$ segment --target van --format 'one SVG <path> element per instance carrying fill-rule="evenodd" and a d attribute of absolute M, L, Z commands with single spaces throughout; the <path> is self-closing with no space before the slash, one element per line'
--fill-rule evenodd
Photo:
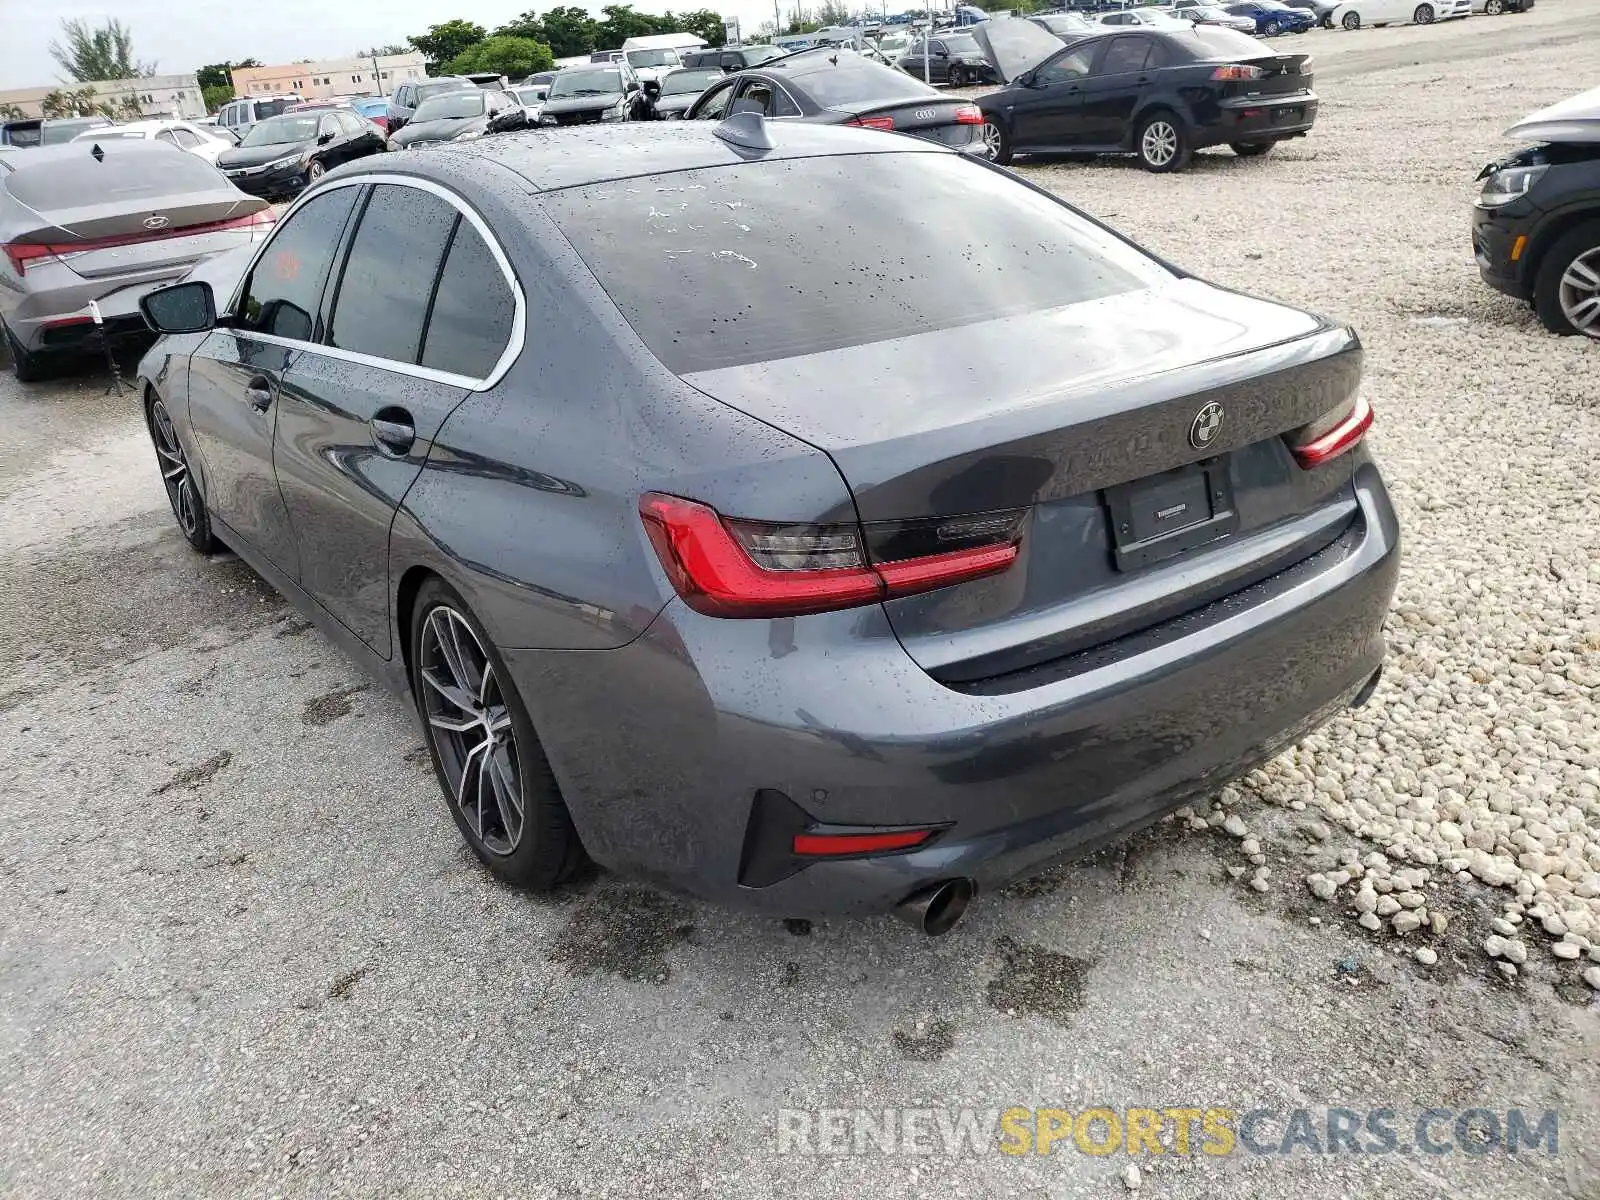
<path fill-rule="evenodd" d="M 296 92 L 279 96 L 237 99 L 224 105 L 217 114 L 217 125 L 242 139 L 253 125 L 263 120 L 280 115 L 303 100 Z"/>

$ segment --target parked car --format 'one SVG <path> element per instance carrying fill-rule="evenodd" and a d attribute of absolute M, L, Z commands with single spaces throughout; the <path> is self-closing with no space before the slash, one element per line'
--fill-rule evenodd
<path fill-rule="evenodd" d="M 539 72 L 529 76 L 518 86 L 519 90 L 523 88 L 531 88 L 536 90 L 538 94 L 538 100 L 542 102 L 546 98 L 549 88 L 557 73 L 555 70 L 546 72 Z"/>
<path fill-rule="evenodd" d="M 1310 13 L 1317 25 L 1326 28 L 1333 28 L 1332 14 L 1338 4 L 1338 0 L 1282 0 L 1290 7 L 1300 9 Z"/>
<path fill-rule="evenodd" d="M 400 84 L 389 101 L 389 135 L 393 136 L 408 123 L 417 107 L 427 100 L 450 92 L 473 89 L 477 86 L 466 76 L 443 76 L 416 82 Z"/>
<path fill-rule="evenodd" d="M 136 304 L 145 290 L 180 278 L 199 261 L 263 238 L 274 218 L 264 201 L 243 195 L 203 158 L 150 139 L 108 139 L 93 144 L 77 142 L 22 151 L 0 150 L 0 319 L 15 375 L 22 381 L 38 380 L 70 356 L 99 346 L 92 304 L 98 308 L 106 338 L 113 343 L 149 336 Z"/>
<path fill-rule="evenodd" d="M 374 124 L 385 136 L 390 132 L 389 101 L 382 97 L 364 97 L 351 100 L 350 105 L 357 114 Z"/>
<path fill-rule="evenodd" d="M 1348 30 L 1358 29 L 1365 24 L 1379 26 L 1410 22 L 1421 25 L 1430 24 L 1440 20 L 1471 15 L 1471 0 L 1403 0 L 1345 0 L 1330 15 L 1330 21 Z"/>
<path fill-rule="evenodd" d="M 602 122 L 649 119 L 652 101 L 627 61 L 621 60 L 612 64 L 571 67 L 558 72 L 541 110 L 540 124 L 561 126 Z"/>
<path fill-rule="evenodd" d="M 724 71 L 718 65 L 695 69 L 681 69 L 668 73 L 661 82 L 661 93 L 654 104 L 654 115 L 662 120 L 681 117 L 705 90 L 725 77 Z"/>
<path fill-rule="evenodd" d="M 1255 33 L 1256 23 L 1252 17 L 1235 15 L 1222 8 L 1196 4 L 1176 10 L 1181 19 L 1192 24 L 1216 26 L 1248 34 Z"/>
<path fill-rule="evenodd" d="M 1473 250 L 1483 280 L 1496 290 L 1531 303 L 1544 326 L 1557 334 L 1582 334 L 1600 340 L 1600 87 L 1530 114 L 1506 131 L 1506 136 L 1526 146 L 1486 166 L 1478 177 L 1484 182 L 1474 205 Z"/>
<path fill-rule="evenodd" d="M 758 66 L 789 52 L 773 45 L 748 45 L 685 52 L 680 55 L 682 68 L 690 69 L 717 68 L 725 72 L 732 72 Z"/>
<path fill-rule="evenodd" d="M 1225 11 L 1231 15 L 1248 19 L 1254 22 L 1256 35 L 1271 37 L 1286 33 L 1302 33 L 1314 28 L 1318 22 L 1314 12 L 1292 7 L 1278 0 L 1246 0 L 1242 3 L 1236 3 L 1225 6 Z"/>
<path fill-rule="evenodd" d="M 1534 7 L 1535 0 L 1472 0 L 1472 14 L 1499 15 L 1509 12 L 1528 12 Z"/>
<path fill-rule="evenodd" d="M 1031 15 L 1027 19 L 1064 41 L 1095 31 L 1098 23 L 1077 12 L 1062 12 Z"/>
<path fill-rule="evenodd" d="M 486 73 L 467 73 L 464 77 L 474 84 L 477 88 L 495 91 L 505 91 L 509 86 L 509 82 L 503 74 L 484 72 Z"/>
<path fill-rule="evenodd" d="M 219 127 L 227 129 L 242 141 L 256 123 L 281 115 L 303 100 L 297 93 L 276 96 L 238 99 L 221 106 L 216 119 Z"/>
<path fill-rule="evenodd" d="M 538 124 L 545 96 L 548 91 L 548 87 L 520 86 L 509 90 L 523 109 L 526 119 L 527 126 L 532 127 Z"/>
<path fill-rule="evenodd" d="M 230 137 L 222 134 L 216 129 L 207 129 L 185 121 L 169 120 L 146 120 L 92 128 L 71 139 L 75 142 L 93 141 L 102 144 L 110 141 L 131 140 L 151 140 L 178 148 L 215 164 L 221 154 L 238 144 Z"/>
<path fill-rule="evenodd" d="M 979 98 L 987 150 L 995 161 L 1008 164 L 1017 153 L 1133 153 L 1150 172 L 1183 170 L 1196 148 L 1227 144 L 1242 158 L 1267 154 L 1276 142 L 1308 133 L 1319 108 L 1306 55 L 1278 54 L 1250 36 L 1212 26 L 1103 32 L 1063 46 L 1028 21 L 1001 18 L 988 22 L 975 34 L 1008 86 Z"/>
<path fill-rule="evenodd" d="M 1189 23 L 1170 10 L 1151 8 L 1131 8 L 1125 10 L 1105 12 L 1098 17 L 1096 23 L 1101 26 L 1138 26 L 1161 29 L 1180 30 Z"/>
<path fill-rule="evenodd" d="M 926 82 L 960 87 L 975 83 L 998 82 L 985 55 L 969 31 L 950 31 L 928 40 L 925 46 L 923 37 L 918 37 L 912 42 L 897 64 L 900 70 Z"/>
<path fill-rule="evenodd" d="M 22 149 L 69 143 L 80 133 L 111 126 L 112 122 L 102 116 L 86 117 L 9 120 L 0 125 L 0 147 Z"/>
<path fill-rule="evenodd" d="M 214 268 L 144 301 L 163 338 L 138 370 L 157 463 L 182 534 L 199 552 L 224 541 L 333 639 L 413 704 L 449 812 L 474 855 L 510 884 L 549 889 L 590 856 L 614 871 L 782 917 L 894 912 L 933 934 L 953 926 L 968 900 L 1202 799 L 1373 692 L 1385 655 L 1383 628 L 1400 565 L 1397 519 L 1367 448 L 1359 339 L 1339 323 L 1212 285 L 1161 262 L 1039 188 L 930 142 L 744 115 L 721 124 L 619 125 L 567 141 L 505 139 L 492 172 L 458 148 L 344 169 L 293 207 L 243 270 Z M 384 870 L 373 841 L 349 870 Z"/>
<path fill-rule="evenodd" d="M 368 121 L 349 110 L 333 109 L 325 111 L 282 115 L 255 124 L 236 148 L 223 152 L 216 164 L 234 185 L 252 195 L 271 198 L 290 197 L 319 180 L 331 168 L 388 149 L 385 136 Z"/>
<path fill-rule="evenodd" d="M 959 149 L 982 153 L 982 115 L 972 102 L 943 95 L 929 85 L 860 56 L 819 48 L 774 60 L 763 67 L 729 76 L 705 91 L 684 115 L 690 120 L 713 120 L 740 113 L 756 113 L 765 118 L 791 118 L 804 123 L 850 125 L 908 134 Z"/>
<path fill-rule="evenodd" d="M 391 147 L 396 150 L 448 142 L 467 142 L 492 134 L 524 129 L 529 126 L 528 116 L 520 100 L 512 92 L 475 89 L 444 94 L 425 101 L 417 108 L 408 124 L 390 140 Z"/>

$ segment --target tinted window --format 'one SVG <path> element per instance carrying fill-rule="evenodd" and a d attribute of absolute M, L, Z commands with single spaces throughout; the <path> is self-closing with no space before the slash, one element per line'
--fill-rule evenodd
<path fill-rule="evenodd" d="M 172 197 L 175 193 L 210 191 L 226 186 L 216 170 L 203 160 L 190 156 L 180 157 L 129 139 L 115 144 L 107 140 L 105 162 L 97 162 L 89 153 L 68 158 L 56 158 L 34 165 L 20 155 L 12 161 L 16 171 L 6 177 L 6 188 L 18 202 L 39 212 L 84 205 L 93 196 L 114 196 L 120 201 L 136 202 L 145 197 Z"/>
<path fill-rule="evenodd" d="M 280 224 L 246 284 L 237 315 L 241 327 L 250 330 L 298 340 L 310 340 L 323 285 L 341 234 L 359 189 L 346 187 L 332 191 L 307 201 L 288 221 Z"/>
<path fill-rule="evenodd" d="M 839 54 L 838 64 L 795 73 L 796 82 L 819 106 L 830 107 L 847 103 L 919 98 L 937 94 L 932 88 L 904 72 L 880 66 L 858 56 Z M 775 63 L 771 70 L 777 75 L 782 69 L 782 63 Z M 920 71 L 920 61 L 913 68 Z"/>
<path fill-rule="evenodd" d="M 697 108 L 695 114 L 698 119 L 720 119 L 725 112 L 733 92 L 733 84 L 727 84 L 706 93 L 696 104 Z"/>
<path fill-rule="evenodd" d="M 277 116 L 285 112 L 296 102 L 292 99 L 285 98 L 283 99 L 265 100 L 256 102 L 256 119 L 261 120 Z"/>
<path fill-rule="evenodd" d="M 173 136 L 179 145 L 187 149 L 199 147 L 202 143 L 201 137 L 189 130 L 180 128 L 172 131 Z"/>
<path fill-rule="evenodd" d="M 341 112 L 337 115 L 337 119 L 346 134 L 355 136 L 365 134 L 370 127 L 369 123 L 352 113 Z"/>
<path fill-rule="evenodd" d="M 1075 49 L 1070 49 L 1035 72 L 1036 81 L 1043 86 L 1078 80 L 1087 76 L 1099 45 L 1099 42 L 1089 42 Z"/>
<path fill-rule="evenodd" d="M 664 213 L 650 180 L 572 188 L 545 196 L 544 205 L 647 345 L 671 369 L 681 373 L 821 351 L 1042 310 L 1152 285 L 1169 277 L 1156 263 L 1056 202 L 983 165 L 943 153 L 890 153 L 791 160 L 777 168 L 756 163 L 678 173 L 668 181 L 685 205 Z"/>
<path fill-rule="evenodd" d="M 1178 57 L 1203 61 L 1225 60 L 1247 62 L 1263 53 L 1262 44 L 1246 33 L 1213 26 L 1198 25 L 1180 41 L 1169 42 Z"/>
<path fill-rule="evenodd" d="M 353 240 L 330 319 L 327 343 L 341 349 L 407 363 L 417 362 L 427 305 L 457 213 L 456 209 L 438 197 L 414 187 L 384 184 L 375 187 Z"/>
<path fill-rule="evenodd" d="M 1148 52 L 1149 44 L 1147 39 L 1142 37 L 1115 37 L 1110 43 L 1099 70 L 1099 74 L 1115 74 L 1136 72 L 1143 69 Z"/>
<path fill-rule="evenodd" d="M 42 128 L 42 145 L 66 144 L 86 131 L 103 126 L 109 126 L 109 122 L 101 120 L 93 120 L 70 121 L 46 121 Z"/>
<path fill-rule="evenodd" d="M 477 379 L 487 378 L 500 358 L 511 336 L 515 301 L 500 269 L 472 223 L 460 218 L 440 279 L 429 322 L 421 361 L 424 366 Z"/>

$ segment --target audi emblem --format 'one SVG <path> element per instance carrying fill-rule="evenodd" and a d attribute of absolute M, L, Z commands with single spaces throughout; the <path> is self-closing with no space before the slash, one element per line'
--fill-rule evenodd
<path fill-rule="evenodd" d="M 935 118 L 937 114 L 937 110 L 930 108 L 914 110 L 914 119 L 921 121 L 931 120 Z"/>
<path fill-rule="evenodd" d="M 147 218 L 142 222 L 145 229 L 152 231 L 163 229 L 170 225 L 170 220 L 166 216 L 156 215 Z"/>

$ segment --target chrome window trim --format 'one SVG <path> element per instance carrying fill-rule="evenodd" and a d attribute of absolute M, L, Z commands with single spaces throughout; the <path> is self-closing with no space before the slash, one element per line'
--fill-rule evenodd
<path fill-rule="evenodd" d="M 346 362 L 365 365 L 432 382 L 477 391 L 490 390 L 503 379 L 524 349 L 526 332 L 526 302 L 516 274 L 501 245 L 481 216 L 459 195 L 430 179 L 386 173 L 373 173 L 332 180 L 302 194 L 283 214 L 276 226 L 281 229 L 307 201 L 337 189 L 368 184 L 391 184 L 410 187 L 432 194 L 454 207 L 475 229 L 483 239 L 511 290 L 514 306 L 513 321 L 507 345 L 490 373 L 481 379 L 306 341 L 237 329 L 239 336 Z M 276 239 L 277 229 L 257 250 L 240 279 L 226 312 L 236 312 L 246 285 L 260 261 Z"/>

